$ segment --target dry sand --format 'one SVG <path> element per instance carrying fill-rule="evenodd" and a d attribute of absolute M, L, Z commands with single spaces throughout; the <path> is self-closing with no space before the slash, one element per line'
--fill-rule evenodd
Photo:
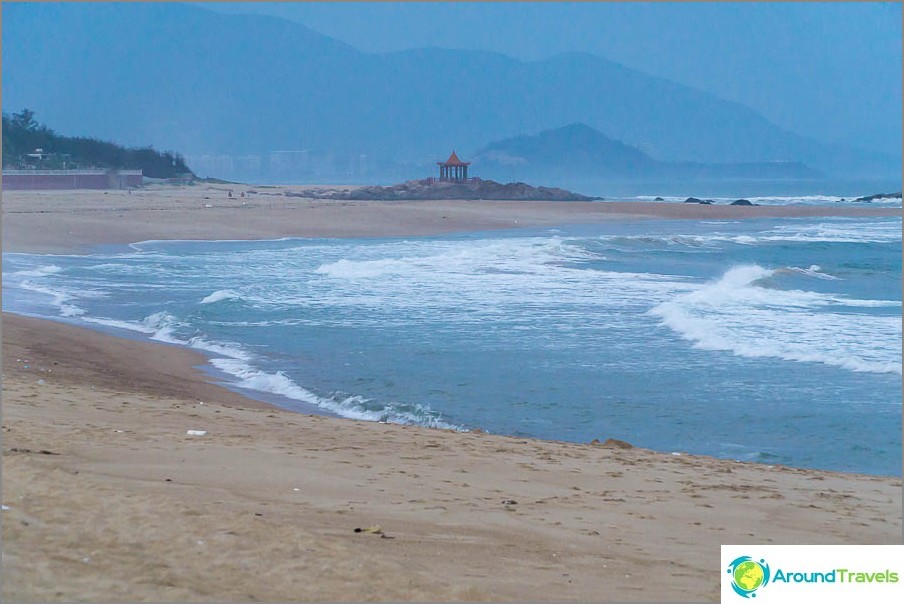
<path fill-rule="evenodd" d="M 717 601 L 720 543 L 900 543 L 903 487 L 900 479 L 802 470 L 599 445 L 550 442 L 309 416 L 271 408 L 211 384 L 194 368 L 204 357 L 172 346 L 119 339 L 66 325 L 3 314 L 3 505 L 3 600 L 137 601 L 464 600 Z M 254 208 L 222 208 L 225 193 L 197 208 L 196 191 L 170 189 L 137 193 L 111 204 L 98 192 L 4 194 L 4 250 L 47 251 L 164 237 L 251 238 L 290 235 L 355 235 L 410 234 L 611 219 L 615 215 L 583 205 L 499 202 L 336 203 L 277 199 L 272 209 L 260 198 Z M 669 212 L 778 212 L 782 209 L 677 206 Z M 356 533 L 353 529 L 380 526 L 383 533 Z M 206 436 L 187 436 L 186 430 L 207 430 Z M 878 214 L 882 208 L 854 208 Z"/>
<path fill-rule="evenodd" d="M 284 196 L 292 187 L 261 188 L 242 185 L 198 185 L 181 187 L 157 186 L 127 194 L 123 191 L 12 191 L 3 193 L 3 250 L 51 253 L 82 251 L 98 243 L 123 244 L 152 239 L 262 239 L 286 237 L 364 237 L 429 235 L 454 232 L 600 222 L 628 218 L 720 219 L 762 217 L 843 216 L 901 216 L 902 209 L 874 206 L 743 206 L 622 202 L 422 201 L 395 202 L 375 201 L 333 201 L 304 199 Z M 230 189 L 235 193 L 233 198 L 227 197 Z"/>

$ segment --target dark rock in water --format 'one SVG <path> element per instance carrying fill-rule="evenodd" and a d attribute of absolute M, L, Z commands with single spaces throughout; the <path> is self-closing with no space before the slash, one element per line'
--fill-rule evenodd
<path fill-rule="evenodd" d="M 709 205 L 713 203 L 713 200 L 710 199 L 704 200 L 693 197 L 689 197 L 683 202 L 686 203 L 693 203 Z"/>
<path fill-rule="evenodd" d="M 655 197 L 654 201 L 665 201 L 662 197 L 656 196 L 658 197 Z"/>
<path fill-rule="evenodd" d="M 746 199 L 739 199 L 734 201 L 729 205 L 744 206 L 752 206 L 757 204 L 754 204 L 750 201 Z"/>
<path fill-rule="evenodd" d="M 868 196 L 856 198 L 852 201 L 861 202 L 870 202 L 876 200 L 902 198 L 902 192 L 895 193 L 880 193 Z"/>

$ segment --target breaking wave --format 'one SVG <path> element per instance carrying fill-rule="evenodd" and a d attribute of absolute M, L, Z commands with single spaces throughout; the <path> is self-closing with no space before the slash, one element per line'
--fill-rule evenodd
<path fill-rule="evenodd" d="M 226 289 L 222 290 L 218 290 L 212 293 L 201 300 L 199 304 L 212 304 L 224 300 L 241 299 L 240 295 L 232 290 Z"/>
<path fill-rule="evenodd" d="M 902 373 L 901 348 L 892 344 L 901 341 L 901 317 L 851 312 L 831 312 L 832 307 L 863 308 L 901 306 L 897 301 L 860 300 L 810 291 L 773 289 L 765 284 L 777 272 L 757 265 L 744 265 L 727 270 L 720 278 L 654 307 L 650 313 L 661 318 L 664 324 L 700 349 L 727 351 L 746 357 L 772 357 L 793 361 L 821 363 L 860 372 Z M 817 266 L 801 272 L 816 273 Z"/>
<path fill-rule="evenodd" d="M 410 425 L 417 425 L 443 429 L 464 430 L 461 426 L 454 425 L 444 420 L 441 415 L 424 406 L 416 404 L 381 403 L 355 395 L 343 395 L 336 393 L 329 397 L 322 397 L 298 385 L 281 371 L 270 373 L 256 369 L 244 361 L 237 359 L 218 358 L 212 360 L 211 364 L 221 371 L 238 379 L 234 386 L 246 389 L 273 394 L 314 406 L 347 418 Z"/>

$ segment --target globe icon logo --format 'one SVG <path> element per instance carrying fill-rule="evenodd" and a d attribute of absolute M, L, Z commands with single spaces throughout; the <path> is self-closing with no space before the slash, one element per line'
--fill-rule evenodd
<path fill-rule="evenodd" d="M 756 561 L 748 556 L 742 556 L 735 559 L 729 566 L 727 572 L 731 577 L 733 590 L 739 595 L 745 598 L 751 598 L 756 597 L 756 591 L 768 584 L 770 577 L 769 565 L 763 559 Z"/>

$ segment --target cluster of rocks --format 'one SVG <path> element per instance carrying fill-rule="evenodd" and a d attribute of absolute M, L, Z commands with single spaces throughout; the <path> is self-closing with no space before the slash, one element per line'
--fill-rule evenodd
<path fill-rule="evenodd" d="M 710 199 L 701 199 L 693 197 L 689 197 L 683 203 L 695 203 L 699 204 L 710 205 L 714 203 L 714 200 Z M 738 199 L 732 202 L 728 205 L 741 206 L 751 206 L 758 205 L 746 199 Z"/>
<path fill-rule="evenodd" d="M 902 199 L 902 192 L 898 192 L 896 193 L 880 193 L 868 196 L 860 197 L 853 200 L 853 201 L 858 202 L 870 202 L 878 200 L 889 199 Z"/>
<path fill-rule="evenodd" d="M 463 182 L 440 181 L 433 179 L 414 180 L 390 186 L 366 186 L 348 190 L 326 189 L 308 189 L 300 191 L 289 191 L 284 194 L 293 197 L 340 200 L 379 200 L 383 201 L 402 200 L 438 200 L 443 199 L 557 201 L 590 201 L 597 198 L 585 196 L 561 188 L 535 187 L 521 182 L 502 184 L 495 181 L 473 178 Z"/>

